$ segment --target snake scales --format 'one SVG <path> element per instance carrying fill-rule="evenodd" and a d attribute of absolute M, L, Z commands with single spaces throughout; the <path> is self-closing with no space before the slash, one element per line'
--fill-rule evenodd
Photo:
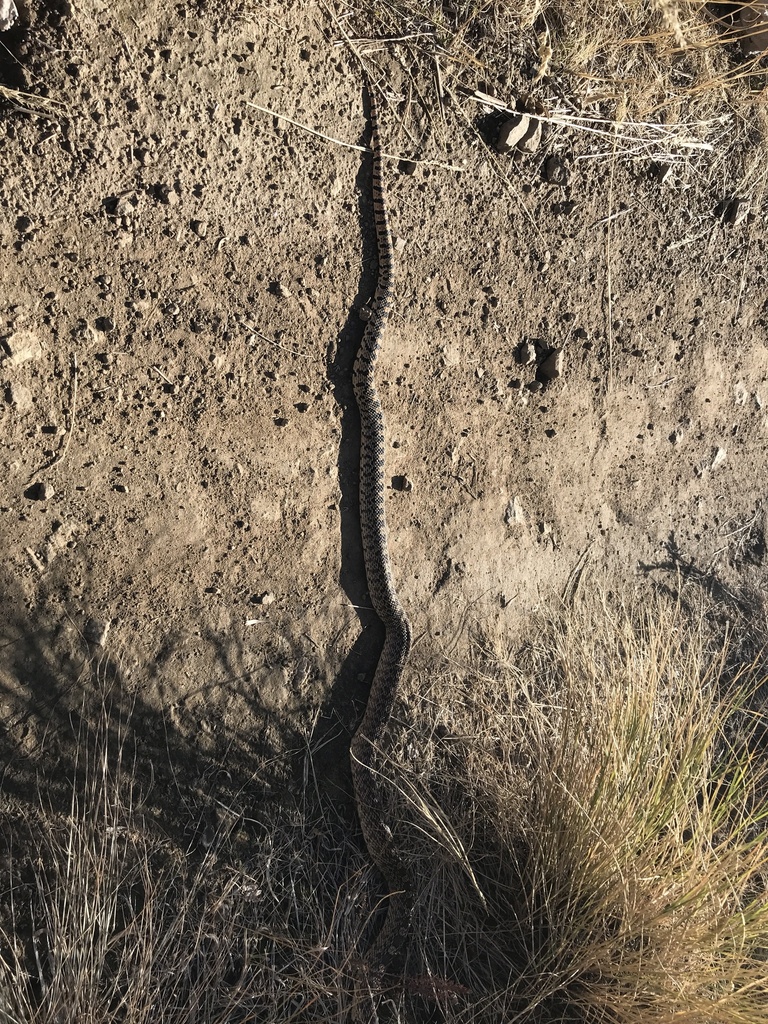
<path fill-rule="evenodd" d="M 351 742 L 351 766 L 355 797 L 365 843 L 391 894 L 385 923 L 364 958 L 368 973 L 380 976 L 403 950 L 403 939 L 409 928 L 411 912 L 411 887 L 407 868 L 393 848 L 391 831 L 388 826 L 381 768 L 383 762 L 381 742 L 393 708 L 411 645 L 411 628 L 396 591 L 389 558 L 384 498 L 384 421 L 375 379 L 375 367 L 392 304 L 394 251 L 384 189 L 378 107 L 373 85 L 366 79 L 370 106 L 371 148 L 373 153 L 372 192 L 378 251 L 378 281 L 372 309 L 354 365 L 353 386 L 360 417 L 360 473 L 359 496 L 361 530 L 365 569 L 371 602 L 385 629 L 385 640 L 374 676 L 363 718 Z"/>

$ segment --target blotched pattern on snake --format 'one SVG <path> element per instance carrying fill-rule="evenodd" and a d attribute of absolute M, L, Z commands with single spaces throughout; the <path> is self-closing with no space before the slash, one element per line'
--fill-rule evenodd
<path fill-rule="evenodd" d="M 378 280 L 372 310 L 354 365 L 353 385 L 360 416 L 360 476 L 359 495 L 361 530 L 366 575 L 371 601 L 385 628 L 385 640 L 372 683 L 364 715 L 351 743 L 352 776 L 358 812 L 368 852 L 383 876 L 390 895 L 385 923 L 364 958 L 369 975 L 382 975 L 402 953 L 409 928 L 412 909 L 412 886 L 408 866 L 393 849 L 392 836 L 388 822 L 381 769 L 384 759 L 382 740 L 396 699 L 411 646 L 411 628 L 396 591 L 389 556 L 384 498 L 384 421 L 375 379 L 375 367 L 392 304 L 394 252 L 384 187 L 378 109 L 374 86 L 367 80 L 371 126 L 371 146 L 373 153 L 372 190 L 378 250 Z"/>

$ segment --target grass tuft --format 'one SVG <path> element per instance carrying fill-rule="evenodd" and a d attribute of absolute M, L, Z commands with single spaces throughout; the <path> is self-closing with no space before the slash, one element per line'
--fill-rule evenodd
<path fill-rule="evenodd" d="M 451 728 L 468 735 L 467 722 L 476 723 L 472 741 L 465 743 L 464 789 L 472 789 L 470 857 L 488 912 L 454 870 L 454 891 L 464 893 L 460 903 L 443 893 L 442 904 L 455 907 L 447 932 L 454 943 L 440 970 L 459 977 L 479 998 L 467 1020 L 614 1022 L 618 1024 L 677 1021 L 757 1024 L 768 1019 L 768 832 L 766 723 L 762 708 L 763 671 L 758 663 L 729 666 L 724 648 L 708 646 L 705 621 L 693 622 L 676 606 L 612 608 L 608 602 L 583 601 L 548 624 L 521 664 L 486 647 L 482 650 Z"/>
<path fill-rule="evenodd" d="M 765 1024 L 768 1020 L 768 789 L 763 668 L 758 658 L 742 656 L 707 614 L 696 615 L 667 599 L 627 606 L 588 594 L 531 630 L 522 650 L 479 641 L 469 668 L 421 676 L 408 728 L 395 727 L 390 816 L 394 840 L 417 869 L 417 904 L 404 977 L 383 979 L 370 994 L 360 978 L 360 956 L 376 925 L 377 884 L 348 820 L 328 802 L 284 804 L 253 822 L 234 818 L 209 840 L 184 848 L 147 823 L 134 783 L 127 730 L 116 730 L 106 703 L 100 727 L 84 738 L 70 809 L 6 807 L 2 816 L 5 852 L 0 862 L 0 1023 L 25 1024 L 281 1021 L 370 1019 L 385 999 L 392 1020 L 420 1021 L 439 1012 L 446 1021 L 605 1024 Z"/>

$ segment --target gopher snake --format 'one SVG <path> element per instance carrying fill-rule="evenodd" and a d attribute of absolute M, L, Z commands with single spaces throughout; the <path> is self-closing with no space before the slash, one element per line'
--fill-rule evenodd
<path fill-rule="evenodd" d="M 380 976 L 401 951 L 410 920 L 410 888 L 407 870 L 392 848 L 392 836 L 386 821 L 386 803 L 381 774 L 381 742 L 394 705 L 411 644 L 411 629 L 395 588 L 388 550 L 384 498 L 384 422 L 374 374 L 376 362 L 392 303 L 394 252 L 383 184 L 378 108 L 373 86 L 366 80 L 370 106 L 371 148 L 373 153 L 372 190 L 378 249 L 378 281 L 372 309 L 354 365 L 353 386 L 360 415 L 360 473 L 359 496 L 361 530 L 365 568 L 371 602 L 385 629 L 385 640 L 372 683 L 365 713 L 351 743 L 351 764 L 356 803 L 366 847 L 391 893 L 386 921 L 365 959 L 368 972 Z"/>

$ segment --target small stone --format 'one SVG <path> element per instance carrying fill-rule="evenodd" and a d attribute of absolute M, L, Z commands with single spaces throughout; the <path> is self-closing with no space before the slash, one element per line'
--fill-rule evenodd
<path fill-rule="evenodd" d="M 163 184 L 158 187 L 156 194 L 160 201 L 166 205 L 173 206 L 177 205 L 179 201 L 179 196 L 172 185 Z"/>
<path fill-rule="evenodd" d="M 274 593 L 267 591 L 257 596 L 255 604 L 256 603 L 266 608 L 270 607 L 276 600 Z"/>
<path fill-rule="evenodd" d="M 31 390 L 25 386 L 17 383 L 11 383 L 6 390 L 6 396 L 7 400 L 16 411 L 20 413 L 27 412 L 32 406 L 33 402 Z"/>
<path fill-rule="evenodd" d="M 90 643 L 100 646 L 104 645 L 111 626 L 110 621 L 103 621 L 90 617 L 86 621 L 83 627 L 83 637 Z"/>
<path fill-rule="evenodd" d="M 545 175 L 547 182 L 563 187 L 567 185 L 569 180 L 568 170 L 562 160 L 558 157 L 554 155 L 548 158 L 545 165 Z"/>
<path fill-rule="evenodd" d="M 402 253 L 406 247 L 407 243 L 405 238 L 399 236 L 394 239 L 393 244 L 394 248 L 397 253 Z"/>
<path fill-rule="evenodd" d="M 536 151 L 541 139 L 541 122 L 522 112 L 505 121 L 502 125 L 495 145 L 498 152 L 504 154 L 508 153 L 515 149 L 522 152 L 532 153 Z"/>
<path fill-rule="evenodd" d="M 115 327 L 115 324 L 111 317 L 107 316 L 96 317 L 95 324 L 96 330 L 103 333 L 108 333 L 114 331 Z"/>
<path fill-rule="evenodd" d="M 24 495 L 32 500 L 43 501 L 49 501 L 55 494 L 55 489 L 50 483 L 39 481 L 30 486 Z"/>
<path fill-rule="evenodd" d="M 737 226 L 744 222 L 747 218 L 750 212 L 750 200 L 743 198 L 735 198 L 728 203 L 725 218 L 728 223 Z"/>
<path fill-rule="evenodd" d="M 509 501 L 505 510 L 504 517 L 505 525 L 512 527 L 516 525 L 524 525 L 526 520 L 522 505 L 519 498 L 516 496 Z"/>
<path fill-rule="evenodd" d="M 193 220 L 191 223 L 191 228 L 196 235 L 202 239 L 206 238 L 208 231 L 208 225 L 206 221 L 202 220 Z"/>
<path fill-rule="evenodd" d="M 153 157 L 151 152 L 146 149 L 135 150 L 135 155 L 141 166 L 150 166 L 153 162 Z"/>
<path fill-rule="evenodd" d="M 113 486 L 113 490 L 118 493 L 124 493 L 122 494 L 128 493 L 128 486 L 124 484 L 119 483 L 114 485 Z"/>
<path fill-rule="evenodd" d="M 533 393 L 540 392 L 543 388 L 543 383 L 537 379 L 526 384 L 526 390 Z"/>
<path fill-rule="evenodd" d="M 535 153 L 538 149 L 540 145 L 542 136 L 542 122 L 537 118 L 531 118 L 531 131 L 518 143 L 517 148 L 520 152 L 531 154 Z"/>
<path fill-rule="evenodd" d="M 547 356 L 541 364 L 538 370 L 538 376 L 545 381 L 549 381 L 558 378 L 562 375 L 564 362 L 564 355 L 562 349 L 554 348 Z"/>
<path fill-rule="evenodd" d="M 721 447 L 718 447 L 715 453 L 711 464 L 711 468 L 713 471 L 723 464 L 727 456 L 727 450 Z"/>
<path fill-rule="evenodd" d="M 13 0 L 0 0 L 0 31 L 6 31 L 12 28 L 18 17 L 18 10 Z"/>
<path fill-rule="evenodd" d="M 365 305 L 359 308 L 358 314 L 360 318 L 363 322 L 367 322 L 371 319 L 372 315 L 372 310 L 369 305 Z"/>
<path fill-rule="evenodd" d="M 13 367 L 27 361 L 39 359 L 42 355 L 42 348 L 39 338 L 32 330 L 19 330 L 2 340 L 8 354 L 7 363 Z"/>
<path fill-rule="evenodd" d="M 533 365 L 536 361 L 536 349 L 533 343 L 529 341 L 527 342 L 522 342 L 518 347 L 515 354 L 516 360 L 520 365 L 527 366 Z"/>
<path fill-rule="evenodd" d="M 116 199 L 112 207 L 113 214 L 117 217 L 130 217 L 134 212 L 134 205 L 127 196 L 121 196 Z"/>
<path fill-rule="evenodd" d="M 278 296 L 285 299 L 290 298 L 292 294 L 291 290 L 287 286 L 281 282 L 277 282 L 275 285 L 275 291 Z"/>

